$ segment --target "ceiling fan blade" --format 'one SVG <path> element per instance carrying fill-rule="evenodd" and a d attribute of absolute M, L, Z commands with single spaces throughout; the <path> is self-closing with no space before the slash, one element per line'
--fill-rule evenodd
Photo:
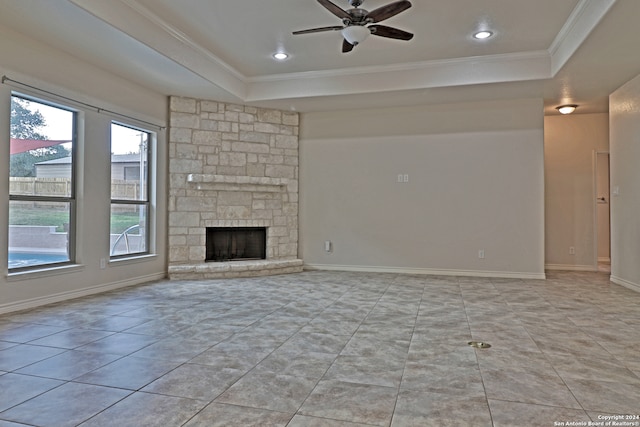
<path fill-rule="evenodd" d="M 373 23 L 382 21 L 396 15 L 412 6 L 411 2 L 406 0 L 401 0 L 376 9 L 368 13 L 367 17 L 371 19 Z"/>
<path fill-rule="evenodd" d="M 354 46 L 345 39 L 343 40 L 342 51 L 343 53 L 347 53 L 353 50 Z"/>
<path fill-rule="evenodd" d="M 413 38 L 413 34 L 399 29 L 382 25 L 371 25 L 368 27 L 371 31 L 371 34 L 377 36 L 395 39 L 404 40 L 410 40 Z"/>
<path fill-rule="evenodd" d="M 341 26 L 331 26 L 327 27 L 322 27 L 304 30 L 295 31 L 291 34 L 295 35 L 313 33 L 327 31 L 334 31 L 341 30 L 344 28 Z"/>
<path fill-rule="evenodd" d="M 319 3 L 333 14 L 338 17 L 342 19 L 351 19 L 350 15 L 344 10 L 330 1 L 328 0 L 317 0 Z"/>

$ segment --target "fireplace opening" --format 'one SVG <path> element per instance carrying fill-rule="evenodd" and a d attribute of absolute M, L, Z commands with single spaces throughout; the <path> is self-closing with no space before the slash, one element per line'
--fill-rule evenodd
<path fill-rule="evenodd" d="M 206 227 L 206 256 L 205 261 L 210 262 L 238 261 L 249 260 L 266 259 L 266 227 Z"/>

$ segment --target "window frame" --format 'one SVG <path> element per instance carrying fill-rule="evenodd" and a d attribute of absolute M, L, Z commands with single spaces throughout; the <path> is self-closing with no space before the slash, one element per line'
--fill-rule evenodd
<path fill-rule="evenodd" d="M 117 242 L 112 246 L 110 238 L 109 241 L 109 259 L 112 261 L 146 256 L 152 254 L 151 243 L 152 245 L 151 232 L 151 228 L 153 223 L 151 215 L 152 203 L 154 187 L 152 180 L 152 167 L 156 167 L 154 162 L 156 133 L 148 129 L 126 122 L 115 120 L 111 120 L 110 125 L 110 136 L 109 140 L 110 152 L 113 140 L 111 129 L 115 125 L 141 132 L 147 134 L 146 149 L 146 167 L 143 166 L 145 187 L 145 200 L 125 199 L 114 199 L 110 188 L 109 218 L 111 224 L 111 210 L 114 205 L 134 205 L 144 208 L 145 212 L 144 225 L 144 235 L 145 251 L 130 252 L 123 254 L 113 254 Z M 109 183 L 111 187 L 113 167 L 112 157 L 110 153 Z M 108 232 L 111 236 L 111 225 Z M 120 236 L 125 235 L 126 231 L 120 234 Z M 142 189 L 139 194 L 143 194 Z"/>
<path fill-rule="evenodd" d="M 20 267 L 8 267 L 9 274 L 38 270 L 48 269 L 76 264 L 77 228 L 77 191 L 78 179 L 77 175 L 78 167 L 78 110 L 68 105 L 64 105 L 46 98 L 47 97 L 33 96 L 17 91 L 12 91 L 10 97 L 11 104 L 14 98 L 18 98 L 23 100 L 40 104 L 72 113 L 71 168 L 70 174 L 71 186 L 70 196 L 56 196 L 28 195 L 13 194 L 9 191 L 9 209 L 12 201 L 22 202 L 21 201 L 36 203 L 41 202 L 68 203 L 69 207 L 69 223 L 67 233 L 67 253 L 69 260 L 65 261 L 43 263 Z M 10 224 L 10 220 L 6 225 L 8 231 Z M 7 248 L 8 254 L 10 253 L 8 246 Z M 9 173 L 9 181 L 11 176 Z"/>

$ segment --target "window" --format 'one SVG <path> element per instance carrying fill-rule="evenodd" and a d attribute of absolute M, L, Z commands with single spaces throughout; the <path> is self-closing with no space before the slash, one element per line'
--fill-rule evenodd
<path fill-rule="evenodd" d="M 110 257 L 122 257 L 134 254 L 144 254 L 149 252 L 149 196 L 150 192 L 149 184 L 150 145 L 153 133 L 113 122 L 111 128 L 111 205 L 110 228 Z"/>
<path fill-rule="evenodd" d="M 75 159 L 76 113 L 70 109 L 25 96 L 14 94 L 11 99 L 9 190 L 8 265 L 10 271 L 17 271 L 49 265 L 75 262 L 74 240 L 75 232 Z"/>

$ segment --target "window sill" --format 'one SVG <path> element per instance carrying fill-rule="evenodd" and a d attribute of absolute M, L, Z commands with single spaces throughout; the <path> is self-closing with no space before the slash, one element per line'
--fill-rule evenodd
<path fill-rule="evenodd" d="M 108 262 L 110 266 L 124 265 L 150 261 L 157 258 L 157 254 L 144 254 L 142 255 L 133 255 L 128 257 L 116 258 L 111 258 Z"/>
<path fill-rule="evenodd" d="M 59 266 L 45 267 L 37 269 L 14 272 L 9 272 L 7 276 L 7 282 L 35 279 L 47 277 L 54 275 L 66 274 L 78 272 L 84 270 L 84 265 L 80 264 L 71 264 Z"/>
<path fill-rule="evenodd" d="M 85 265 L 81 264 L 67 264 L 69 265 L 54 266 L 16 272 L 9 272 L 6 277 L 8 282 L 36 279 L 48 277 L 55 275 L 67 274 L 82 271 L 85 269 Z M 109 266 L 117 267 L 115 266 L 139 263 L 157 259 L 157 254 L 145 254 L 143 255 L 113 259 L 109 260 Z"/>

